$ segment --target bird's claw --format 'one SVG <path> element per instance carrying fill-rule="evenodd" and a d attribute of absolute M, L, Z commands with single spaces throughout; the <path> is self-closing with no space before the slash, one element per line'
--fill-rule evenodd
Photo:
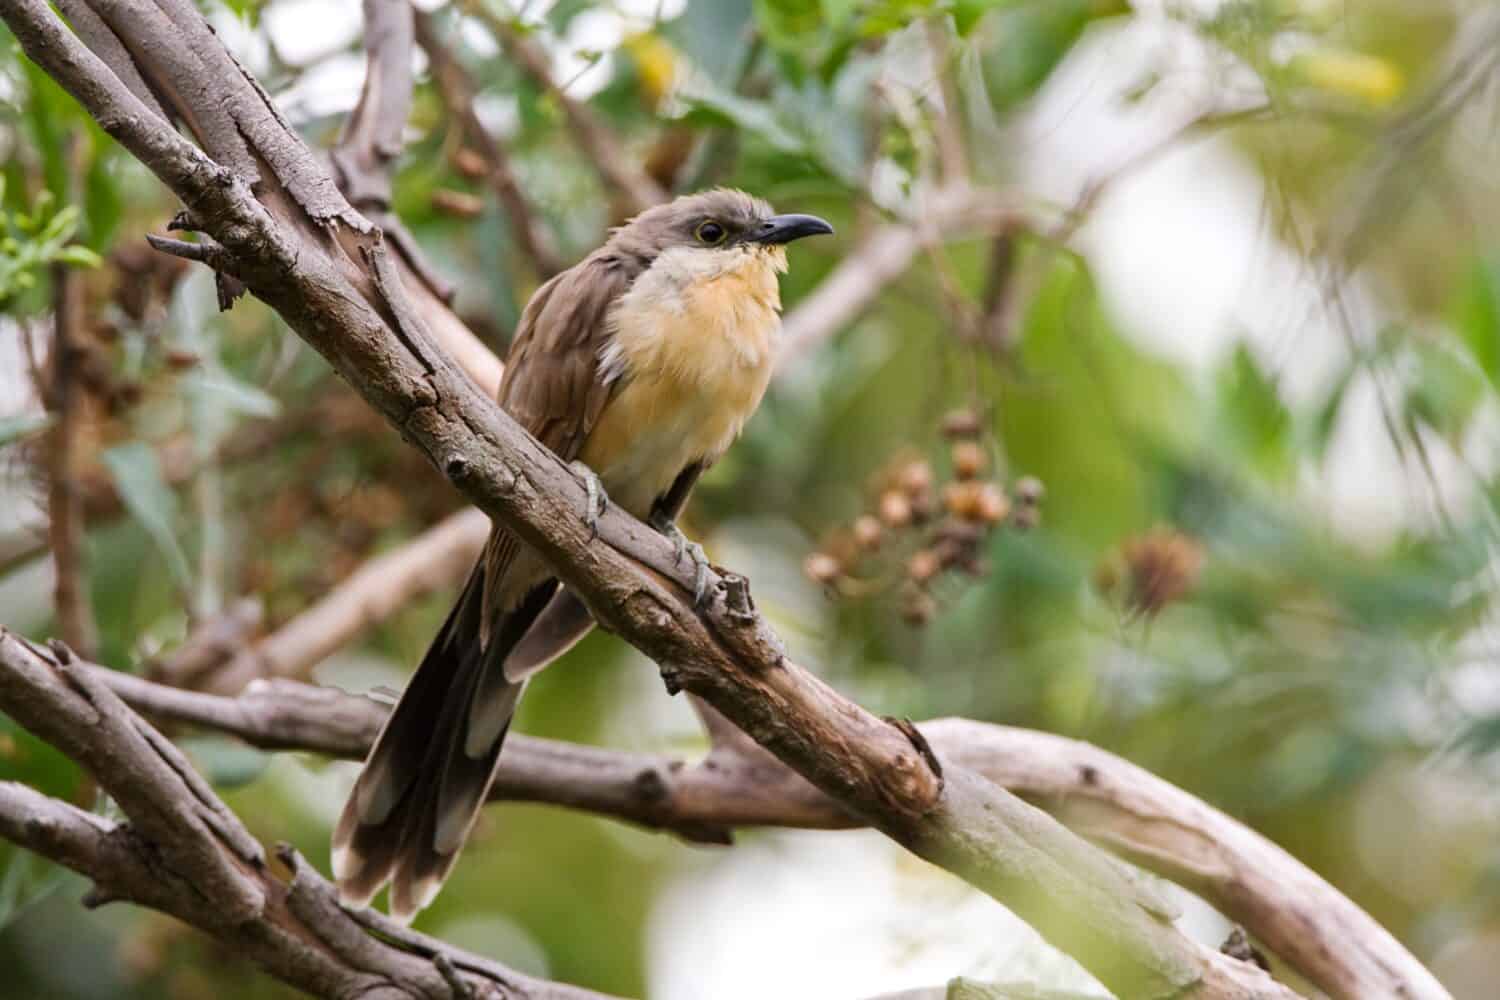
<path fill-rule="evenodd" d="M 680 564 L 686 556 L 690 558 L 694 567 L 693 593 L 695 609 L 702 610 L 707 603 L 709 570 L 711 565 L 701 545 L 688 539 L 672 519 L 658 515 L 651 519 L 651 526 L 674 543 L 674 563 Z"/>
<path fill-rule="evenodd" d="M 708 589 L 708 579 L 710 563 L 702 546 L 698 543 L 689 541 L 684 547 L 686 553 L 691 559 L 694 565 L 694 580 L 693 584 L 694 606 L 696 610 L 701 610 L 707 605 Z"/>
<path fill-rule="evenodd" d="M 598 538 L 598 522 L 608 508 L 609 500 L 598 475 L 582 461 L 574 461 L 569 464 L 571 469 L 583 480 L 586 491 L 585 509 L 581 517 L 590 530 L 590 542 Z"/>

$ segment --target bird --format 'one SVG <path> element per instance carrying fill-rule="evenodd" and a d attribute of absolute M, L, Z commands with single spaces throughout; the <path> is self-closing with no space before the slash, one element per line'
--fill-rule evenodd
<path fill-rule="evenodd" d="M 612 231 L 603 245 L 538 288 L 523 310 L 497 396 L 502 409 L 582 476 L 589 489 L 582 516 L 592 529 L 610 503 L 647 522 L 674 541 L 677 558 L 694 562 L 694 602 L 705 600 L 706 557 L 675 524 L 699 476 L 723 454 L 758 407 L 774 369 L 780 325 L 779 275 L 787 270 L 787 243 L 834 229 L 812 214 L 776 214 L 766 201 L 735 189 L 718 188 L 650 207 Z M 362 908 L 389 882 L 388 912 L 406 923 L 431 902 L 447 878 L 486 798 L 516 706 L 529 680 L 574 645 L 594 624 L 586 606 L 557 580 L 545 561 L 501 524 L 495 524 L 476 565 L 376 739 L 337 822 L 332 839 L 332 867 L 343 903 Z"/>

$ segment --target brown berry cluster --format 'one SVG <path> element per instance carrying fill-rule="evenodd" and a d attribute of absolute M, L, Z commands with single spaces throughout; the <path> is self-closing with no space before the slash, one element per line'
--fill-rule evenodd
<path fill-rule="evenodd" d="M 926 625 L 937 612 L 936 587 L 944 578 L 960 574 L 972 578 L 986 575 L 990 567 L 982 555 L 984 540 L 1001 523 L 1022 531 L 1038 525 L 1043 488 L 1037 479 L 1028 476 L 1016 482 L 1010 495 L 990 477 L 989 453 L 980 440 L 984 424 L 975 412 L 961 409 L 943 420 L 950 478 L 940 484 L 928 459 L 906 455 L 893 460 L 877 480 L 874 503 L 846 528 L 834 532 L 820 550 L 808 556 L 803 565 L 807 576 L 840 597 L 856 597 L 879 591 L 898 578 L 902 619 L 914 626 Z"/>

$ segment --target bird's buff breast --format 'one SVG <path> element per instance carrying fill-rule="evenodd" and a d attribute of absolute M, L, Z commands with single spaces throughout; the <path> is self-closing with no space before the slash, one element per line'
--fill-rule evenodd
<path fill-rule="evenodd" d="M 655 498 L 665 492 L 680 471 L 697 461 L 713 461 L 728 448 L 762 399 L 774 364 L 780 305 L 777 273 L 785 269 L 785 253 L 778 247 L 727 251 L 669 251 L 632 285 L 611 316 L 615 334 L 600 360 L 602 376 L 622 383 L 588 438 L 580 458 L 598 473 L 611 499 L 635 515 L 644 517 Z"/>

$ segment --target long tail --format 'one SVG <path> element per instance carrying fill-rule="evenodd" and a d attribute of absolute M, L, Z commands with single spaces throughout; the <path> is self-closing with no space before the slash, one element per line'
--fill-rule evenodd
<path fill-rule="evenodd" d="M 333 837 L 333 869 L 342 898 L 351 905 L 366 905 L 388 880 L 391 884 L 389 911 L 397 920 L 408 921 L 432 900 L 449 873 L 487 795 L 506 733 L 527 677 L 505 678 L 504 660 L 532 625 L 558 588 L 554 580 L 538 585 L 489 629 L 489 642 L 482 642 L 484 571 L 481 561 L 433 641 L 376 742 L 340 818 Z"/>

